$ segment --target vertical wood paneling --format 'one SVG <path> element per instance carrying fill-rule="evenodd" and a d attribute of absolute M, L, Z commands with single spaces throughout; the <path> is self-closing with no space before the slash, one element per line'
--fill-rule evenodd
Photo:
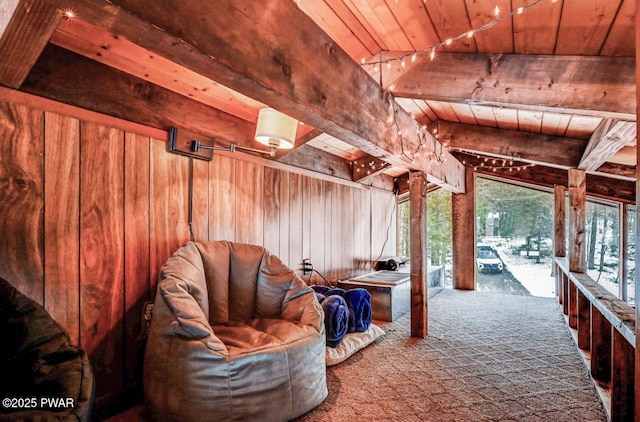
<path fill-rule="evenodd" d="M 364 251 L 364 233 L 366 220 L 363 216 L 363 202 L 362 195 L 363 189 L 351 189 L 353 201 L 352 211 L 348 217 L 351 219 L 351 223 L 353 234 L 353 257 L 354 261 L 351 271 L 358 275 L 363 274 L 365 264 Z"/>
<path fill-rule="evenodd" d="M 149 242 L 150 232 L 150 138 L 142 136 L 126 133 L 124 143 L 124 256 L 125 342 L 124 383 L 126 388 L 136 385 L 141 378 L 142 370 L 142 360 L 145 341 L 144 336 L 145 327 L 142 322 L 144 303 L 152 299 L 155 292 L 150 292 L 150 246 Z"/>
<path fill-rule="evenodd" d="M 43 158 L 44 148 L 44 116 L 42 112 L 29 109 L 23 106 L 0 103 L 0 198 L 0 213 L 3 221 L 0 227 L 0 239 L 4 239 L 0 244 L 0 275 L 32 299 L 42 304 L 44 288 L 43 273 L 43 247 L 44 235 L 43 222 L 44 190 L 43 182 L 44 162 Z"/>
<path fill-rule="evenodd" d="M 235 173 L 236 160 L 228 157 L 216 155 L 210 165 L 209 202 L 209 240 L 224 240 L 235 241 L 235 229 L 236 221 L 235 204 L 236 198 L 235 189 L 236 185 L 235 180 Z"/>
<path fill-rule="evenodd" d="M 342 223 L 340 246 L 342 250 L 341 272 L 340 278 L 345 279 L 352 275 L 357 266 L 355 258 L 355 239 L 357 232 L 353 223 L 354 202 L 353 197 L 353 188 L 342 185 L 340 191 L 341 215 L 340 219 Z"/>
<path fill-rule="evenodd" d="M 365 262 L 365 266 L 364 271 L 365 273 L 373 271 L 372 264 L 372 226 L 371 221 L 372 199 L 372 191 L 368 190 L 363 190 L 364 209 L 363 218 L 365 221 L 365 249 L 363 255 Z"/>
<path fill-rule="evenodd" d="M 289 253 L 288 266 L 300 274 L 302 273 L 299 270 L 303 258 L 303 190 L 302 175 L 291 173 L 289 176 L 289 208 L 290 212 L 289 221 L 289 242 L 290 248 Z"/>
<path fill-rule="evenodd" d="M 280 258 L 288 262 L 290 247 L 289 241 L 290 227 L 289 221 L 290 219 L 289 196 L 290 189 L 289 182 L 290 172 L 281 171 L 280 174 L 280 197 L 281 201 L 280 208 L 280 216 L 279 214 L 280 224 L 279 242 Z"/>
<path fill-rule="evenodd" d="M 193 191 L 192 228 L 195 241 L 209 241 L 209 196 L 210 192 L 209 185 L 209 162 L 201 160 L 193 159 Z"/>
<path fill-rule="evenodd" d="M 311 216 L 311 178 L 303 175 L 302 180 L 302 231 L 302 258 L 309 258 L 310 254 L 311 232 L 311 227 L 312 223 Z"/>
<path fill-rule="evenodd" d="M 330 218 L 331 216 L 331 232 L 330 255 L 331 281 L 337 281 L 341 277 L 342 253 L 341 245 L 343 225 L 341 208 L 342 209 L 341 193 L 342 185 L 336 185 L 331 189 L 332 203 Z"/>
<path fill-rule="evenodd" d="M 281 224 L 280 217 L 281 198 L 280 191 L 281 186 L 280 181 L 281 171 L 270 168 L 264 168 L 264 237 L 263 246 L 273 254 L 280 256 L 280 228 Z"/>
<path fill-rule="evenodd" d="M 81 346 L 88 352 L 97 380 L 96 397 L 122 389 L 123 369 L 124 259 L 123 225 L 124 221 L 123 198 L 123 143 L 123 132 L 86 122 L 81 124 L 81 155 L 80 178 L 81 185 L 80 206 L 80 254 Z"/>
<path fill-rule="evenodd" d="M 255 244 L 261 245 L 263 241 L 263 216 L 264 208 L 263 199 L 264 167 L 250 162 L 236 161 L 236 224 L 235 237 L 237 242 Z"/>
<path fill-rule="evenodd" d="M 181 156 L 167 153 L 165 143 L 151 140 L 151 169 L 150 192 L 151 200 L 150 217 L 151 249 L 150 253 L 151 273 L 151 287 L 152 297 L 155 296 L 158 276 L 161 267 L 170 256 L 189 239 L 188 222 L 188 160 Z"/>
<path fill-rule="evenodd" d="M 311 222 L 310 233 L 309 257 L 311 262 L 315 269 L 324 274 L 325 242 L 326 221 L 325 216 L 325 186 L 322 180 L 310 178 L 310 218 Z M 310 275 L 313 284 L 324 284 L 324 281 L 316 275 Z"/>
<path fill-rule="evenodd" d="M 325 199 L 324 206 L 325 204 L 324 235 L 324 259 L 323 270 L 319 270 L 330 280 L 336 280 L 333 276 L 333 268 L 331 262 L 333 245 L 332 244 L 333 221 L 332 216 L 332 208 L 334 200 L 333 196 L 333 192 L 336 188 L 338 186 L 327 181 L 323 181 L 324 187 Z"/>
<path fill-rule="evenodd" d="M 80 144 L 79 121 L 48 112 L 45 115 L 45 135 L 44 200 L 46 205 L 44 218 L 45 260 L 44 286 L 45 290 L 45 307 L 54 319 L 66 329 L 73 344 L 80 344 L 80 279 L 79 268 L 80 242 L 79 238 Z"/>

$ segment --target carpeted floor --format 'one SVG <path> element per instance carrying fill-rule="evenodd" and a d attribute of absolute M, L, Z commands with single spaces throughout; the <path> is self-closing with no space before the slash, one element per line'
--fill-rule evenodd
<path fill-rule="evenodd" d="M 341 364 L 327 369 L 329 396 L 322 405 L 302 417 L 298 421 L 362 421 L 366 420 L 423 421 L 606 421 L 605 413 L 555 301 L 551 299 L 472 291 L 445 290 L 429 300 L 429 336 L 425 339 L 410 338 L 410 320 L 408 314 L 392 323 L 379 323 L 387 335 Z"/>

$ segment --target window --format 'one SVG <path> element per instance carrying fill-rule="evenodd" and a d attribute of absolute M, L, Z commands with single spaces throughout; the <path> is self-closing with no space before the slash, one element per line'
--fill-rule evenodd
<path fill-rule="evenodd" d="M 627 265 L 626 280 L 626 297 L 627 301 L 631 306 L 635 305 L 635 247 L 636 225 L 636 206 L 627 206 L 627 242 L 626 261 Z"/>
<path fill-rule="evenodd" d="M 616 296 L 620 297 L 619 279 L 620 275 L 619 267 L 620 253 L 619 249 L 620 243 L 620 237 L 619 210 L 618 206 L 607 203 L 588 200 L 586 206 L 586 226 L 585 234 L 587 274 L 597 283 Z"/>

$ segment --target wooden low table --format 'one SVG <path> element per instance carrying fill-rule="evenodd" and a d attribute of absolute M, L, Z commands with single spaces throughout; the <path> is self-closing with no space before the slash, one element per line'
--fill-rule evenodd
<path fill-rule="evenodd" d="M 371 300 L 373 319 L 384 321 L 393 321 L 410 310 L 410 274 L 393 271 L 382 270 L 350 279 L 345 281 L 339 281 L 338 286 L 346 290 L 357 288 L 365 288 L 371 295 Z"/>

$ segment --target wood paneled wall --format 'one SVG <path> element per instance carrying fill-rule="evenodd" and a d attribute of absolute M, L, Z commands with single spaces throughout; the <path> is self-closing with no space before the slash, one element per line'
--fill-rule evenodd
<path fill-rule="evenodd" d="M 0 102 L 0 236 L 0 275 L 43 306 L 67 329 L 73 342 L 88 351 L 97 378 L 96 395 L 98 399 L 118 394 L 140 384 L 144 340 L 143 303 L 154 298 L 160 265 L 189 238 L 188 215 L 189 158 L 167 153 L 166 142 L 85 121 L 12 103 Z M 299 270 L 303 258 L 309 258 L 314 267 L 332 281 L 371 271 L 371 261 L 380 256 L 394 255 L 396 246 L 395 199 L 391 193 L 340 184 L 218 155 L 212 162 L 194 160 L 193 232 L 197 241 L 221 239 L 264 245 L 294 269 Z M 319 284 L 322 280 L 315 274 L 310 282 Z"/>

